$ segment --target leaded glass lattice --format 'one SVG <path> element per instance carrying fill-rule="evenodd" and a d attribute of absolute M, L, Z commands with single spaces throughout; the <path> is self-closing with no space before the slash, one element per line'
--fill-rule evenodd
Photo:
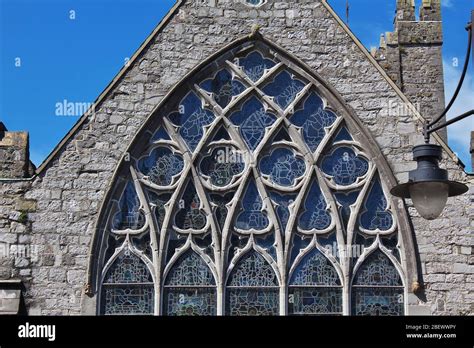
<path fill-rule="evenodd" d="M 100 294 L 98 312 L 105 314 L 206 315 L 402 315 L 404 311 L 405 258 L 404 242 L 398 223 L 397 207 L 384 192 L 388 175 L 376 166 L 381 157 L 360 135 L 365 133 L 337 97 L 324 87 L 327 83 L 317 80 L 283 52 L 257 38 L 232 47 L 221 56 L 197 69 L 173 90 L 149 119 L 128 153 L 132 159 L 123 162 L 117 173 L 117 182 L 112 188 L 101 227 L 106 235 L 101 238 L 102 250 L 97 262 L 97 290 Z M 341 249 L 360 252 L 348 255 L 339 253 Z"/>

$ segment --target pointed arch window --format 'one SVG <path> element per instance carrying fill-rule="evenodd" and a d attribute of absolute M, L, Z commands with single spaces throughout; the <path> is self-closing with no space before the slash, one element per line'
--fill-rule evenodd
<path fill-rule="evenodd" d="M 205 66 L 199 68 L 166 99 L 137 137 L 129 152 L 131 159 L 120 167 L 102 222 L 101 251 L 97 266 L 103 276 L 126 245 L 146 265 L 153 277 L 142 290 L 139 310 L 132 306 L 101 307 L 101 313 L 123 313 L 127 309 L 160 315 L 378 315 L 403 314 L 406 288 L 405 237 L 398 225 L 398 213 L 387 195 L 385 177 L 374 161 L 380 157 L 364 146 L 363 132 L 338 100 L 326 87 L 278 49 L 262 38 L 237 44 Z M 110 302 L 112 289 L 132 284 L 110 283 L 106 275 L 98 280 L 102 304 Z M 129 298 L 140 295 L 133 291 L 128 293 Z"/>

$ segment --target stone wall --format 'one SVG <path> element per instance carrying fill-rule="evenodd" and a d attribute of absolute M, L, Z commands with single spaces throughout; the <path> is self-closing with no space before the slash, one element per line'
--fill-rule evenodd
<path fill-rule="evenodd" d="M 29 138 L 27 132 L 9 132 L 6 128 L 3 123 L 0 122 L 0 178 L 24 178 L 32 175 L 34 171 L 34 167 L 29 160 Z"/>
<path fill-rule="evenodd" d="M 29 241 L 37 250 L 39 256 L 35 261 L 27 263 L 21 275 L 9 264 L 9 272 L 2 274 L 21 278 L 26 284 L 25 300 L 29 313 L 45 315 L 95 313 L 94 300 L 84 294 L 87 277 L 89 255 L 101 205 L 111 185 L 114 172 L 123 159 L 134 136 L 145 123 L 151 112 L 176 83 L 201 62 L 231 42 L 249 33 L 252 26 L 259 23 L 262 35 L 302 61 L 331 85 L 371 133 L 399 181 L 405 181 L 414 164 L 411 160 L 411 147 L 422 141 L 414 115 L 409 112 L 394 112 L 392 106 L 405 104 L 373 62 L 368 59 L 366 51 L 354 42 L 321 0 L 268 1 L 259 8 L 249 7 L 235 0 L 187 0 L 180 6 L 96 107 L 94 115 L 84 120 L 60 150 L 30 183 L 2 182 L 2 192 L 21 190 L 22 185 L 31 185 L 31 189 L 21 197 L 28 201 L 36 201 L 35 211 L 28 213 L 28 224 L 18 229 L 27 228 Z M 417 296 L 410 294 L 408 313 L 459 314 L 473 312 L 474 299 L 472 294 L 474 269 L 472 251 L 473 208 L 469 196 L 464 195 L 450 201 L 441 218 L 433 222 L 427 222 L 418 216 L 412 207 L 407 207 L 411 216 L 419 252 L 420 263 L 426 290 Z M 446 156 L 444 163 L 453 178 L 466 183 L 469 179 L 457 163 Z M 12 222 L 0 224 L 0 235 L 12 235 Z M 2 212 L 10 212 L 14 205 L 12 200 L 1 203 Z M 397 201 L 400 209 L 405 209 L 401 202 Z"/>

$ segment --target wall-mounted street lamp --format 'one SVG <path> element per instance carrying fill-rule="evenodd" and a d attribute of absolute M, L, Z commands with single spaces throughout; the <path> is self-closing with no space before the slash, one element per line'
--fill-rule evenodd
<path fill-rule="evenodd" d="M 473 39 L 472 33 L 474 24 L 474 10 L 472 13 L 472 21 L 468 24 L 467 28 L 469 35 L 468 49 L 462 75 L 453 97 L 445 110 L 440 116 L 425 124 L 423 132 L 425 140 L 425 144 L 413 147 L 413 157 L 417 164 L 417 169 L 409 173 L 409 182 L 395 186 L 391 191 L 392 195 L 403 198 L 411 198 L 416 209 L 421 216 L 428 220 L 434 220 L 441 214 L 446 205 L 448 197 L 458 196 L 468 191 L 468 187 L 464 184 L 448 180 L 448 174 L 446 170 L 439 168 L 438 163 L 442 156 L 442 147 L 429 143 L 431 134 L 461 120 L 470 116 L 474 115 L 474 110 L 469 111 L 446 122 L 438 124 L 451 108 L 458 95 L 464 81 L 469 63 L 469 58 L 473 47 L 472 43 Z"/>

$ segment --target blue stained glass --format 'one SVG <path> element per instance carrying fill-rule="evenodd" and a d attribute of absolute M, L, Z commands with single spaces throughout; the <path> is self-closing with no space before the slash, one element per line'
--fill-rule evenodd
<path fill-rule="evenodd" d="M 290 73 L 286 71 L 282 71 L 276 76 L 272 82 L 268 84 L 263 88 L 263 92 L 268 95 L 274 98 L 275 102 L 284 110 L 294 101 L 298 93 L 305 87 L 305 83 L 293 77 Z"/>
<path fill-rule="evenodd" d="M 346 127 L 342 127 L 338 132 L 334 138 L 334 142 L 345 141 L 353 141 L 353 139 Z"/>
<path fill-rule="evenodd" d="M 145 263 L 137 256 L 127 249 L 120 255 L 117 258 L 109 268 L 104 279 L 104 283 L 109 284 L 124 284 L 133 283 L 152 282 L 152 277 Z"/>
<path fill-rule="evenodd" d="M 151 191 L 147 191 L 148 198 L 150 203 L 150 206 L 155 209 L 155 215 L 160 229 L 162 227 L 164 219 L 166 215 L 166 213 L 165 204 L 168 203 L 171 198 L 171 194 L 169 193 L 161 194 L 157 194 Z"/>
<path fill-rule="evenodd" d="M 213 79 L 208 79 L 201 83 L 201 87 L 205 90 L 213 94 L 214 100 L 224 109 L 231 101 L 233 96 L 236 96 L 240 94 L 245 90 L 245 86 L 241 83 L 233 78 L 232 74 L 225 69 L 219 71 Z"/>
<path fill-rule="evenodd" d="M 283 127 L 278 130 L 278 132 L 273 137 L 272 142 L 274 143 L 280 141 L 285 141 L 292 142 L 292 140 L 286 129 Z"/>
<path fill-rule="evenodd" d="M 375 286 L 402 286 L 400 275 L 395 267 L 388 257 L 379 250 L 376 250 L 369 255 L 358 270 L 353 282 L 354 285 Z"/>
<path fill-rule="evenodd" d="M 119 202 L 119 210 L 114 216 L 112 224 L 112 228 L 118 230 L 124 230 L 128 229 L 137 230 L 141 229 L 145 224 L 145 217 L 143 213 L 140 209 L 140 202 L 133 183 L 129 182 L 126 186 L 124 190 L 123 194 Z"/>
<path fill-rule="evenodd" d="M 201 172 L 207 176 L 209 176 L 212 184 L 219 187 L 223 187 L 231 183 L 233 178 L 243 172 L 245 168 L 245 164 L 243 160 L 243 156 L 237 149 L 230 147 L 216 147 L 208 156 L 204 157 L 200 164 Z"/>
<path fill-rule="evenodd" d="M 239 64 L 243 69 L 246 74 L 251 80 L 255 82 L 259 80 L 264 75 L 265 71 L 270 69 L 276 65 L 272 60 L 264 58 L 262 54 L 256 51 L 254 51 L 248 55 L 244 58 L 239 59 Z M 259 1 L 255 0 L 253 1 Z"/>
<path fill-rule="evenodd" d="M 305 231 L 318 230 L 323 230 L 330 226 L 332 220 L 330 215 L 327 210 L 327 204 L 316 179 L 313 179 L 310 189 L 307 194 L 304 203 L 304 212 L 299 216 L 298 223 L 299 228 Z"/>
<path fill-rule="evenodd" d="M 257 236 L 255 236 L 255 240 L 256 244 L 266 250 L 266 251 L 274 260 L 278 260 L 277 259 L 275 244 L 275 236 L 273 232 L 274 231 L 271 232 L 263 235 Z"/>
<path fill-rule="evenodd" d="M 165 288 L 164 293 L 164 313 L 169 316 L 213 316 L 217 315 L 217 301 L 216 290 L 211 288 Z"/>
<path fill-rule="evenodd" d="M 245 255 L 240 259 L 230 275 L 228 282 L 228 286 L 239 287 L 265 287 L 278 286 L 278 281 L 275 273 L 273 269 L 263 256 L 256 251 L 252 250 Z"/>
<path fill-rule="evenodd" d="M 324 158 L 322 162 L 321 168 L 325 174 L 332 176 L 337 185 L 346 186 L 356 183 L 357 179 L 363 176 L 367 173 L 369 166 L 367 160 L 361 156 L 357 156 L 351 148 L 347 147 L 339 147 Z"/>
<path fill-rule="evenodd" d="M 198 98 L 194 92 L 190 92 L 181 102 L 178 108 L 178 111 L 171 114 L 169 116 L 170 121 L 177 126 L 179 126 L 179 133 L 190 150 L 194 151 L 204 135 L 204 126 L 208 126 L 214 121 L 215 117 L 211 111 L 202 108 L 202 101 Z"/>
<path fill-rule="evenodd" d="M 404 292 L 403 288 L 354 288 L 352 295 L 352 302 L 351 300 L 354 315 L 367 316 L 402 316 L 404 313 Z"/>
<path fill-rule="evenodd" d="M 171 140 L 170 136 L 168 134 L 164 128 L 160 126 L 151 139 L 151 142 L 155 142 L 161 140 Z"/>
<path fill-rule="evenodd" d="M 272 114 L 266 112 L 263 106 L 256 97 L 252 97 L 245 102 L 241 110 L 234 113 L 230 116 L 231 121 L 236 125 L 239 126 L 239 130 L 242 137 L 251 150 L 255 150 L 258 146 L 264 137 L 266 128 L 272 125 L 276 121 L 276 117 Z"/>
<path fill-rule="evenodd" d="M 247 231 L 252 229 L 257 230 L 263 230 L 269 225 L 269 221 L 265 213 L 262 212 L 263 205 L 262 198 L 261 198 L 256 185 L 253 179 L 251 179 L 248 184 L 245 192 L 241 202 L 242 212 L 237 216 L 236 223 L 236 228 Z"/>
<path fill-rule="evenodd" d="M 172 267 L 166 279 L 165 286 L 211 286 L 215 285 L 214 277 L 210 269 L 201 257 L 193 251 L 189 251 L 182 255 L 181 255 L 177 262 Z"/>
<path fill-rule="evenodd" d="M 296 126 L 302 128 L 303 137 L 307 145 L 312 152 L 316 151 L 319 145 L 326 135 L 326 131 L 325 128 L 332 126 L 337 118 L 337 116 L 331 111 L 325 110 L 323 101 L 315 92 L 311 92 L 305 100 L 302 109 L 298 110 L 290 117 L 290 121 Z"/>
<path fill-rule="evenodd" d="M 177 234 L 174 230 L 170 229 L 167 232 L 166 263 L 168 263 L 177 250 L 178 249 L 183 247 L 187 241 L 187 236 L 184 236 L 180 234 Z"/>
<path fill-rule="evenodd" d="M 235 194 L 235 192 L 230 192 L 224 195 L 214 194 L 210 194 L 211 201 L 216 205 L 215 214 L 217 222 L 221 230 L 222 231 L 224 227 L 227 216 L 228 210 L 226 205 L 231 201 Z"/>
<path fill-rule="evenodd" d="M 227 262 L 230 263 L 235 255 L 236 255 L 239 249 L 243 249 L 247 245 L 249 240 L 249 236 L 247 235 L 243 235 L 235 233 L 232 233 L 230 239 L 230 245 L 227 257 Z"/>
<path fill-rule="evenodd" d="M 211 232 L 206 234 L 202 234 L 193 236 L 193 240 L 196 245 L 207 255 L 213 260 L 214 260 L 213 245 L 212 236 Z"/>
<path fill-rule="evenodd" d="M 254 6 L 257 6 L 263 3 L 263 0 L 246 0 L 246 3 Z"/>
<path fill-rule="evenodd" d="M 305 161 L 295 156 L 294 152 L 285 148 L 278 148 L 273 150 L 269 156 L 263 157 L 260 163 L 260 169 L 262 173 L 268 175 L 274 183 L 283 186 L 291 186 L 295 184 L 297 179 L 303 176 L 306 170 Z"/>
<path fill-rule="evenodd" d="M 327 286 L 337 286 L 341 285 L 340 279 L 336 270 L 329 260 L 317 249 L 313 249 L 312 251 L 305 255 L 295 269 L 290 281 L 290 285 L 301 286 L 318 286 L 322 285 Z"/>
<path fill-rule="evenodd" d="M 139 284 L 141 285 L 113 286 L 104 285 L 102 291 L 102 300 L 101 313 L 107 315 L 152 315 L 154 312 L 154 287 L 152 284 L 148 285 Z"/>
<path fill-rule="evenodd" d="M 355 204 L 356 201 L 359 195 L 360 191 L 355 191 L 347 193 L 339 192 L 335 192 L 334 195 L 337 201 L 341 206 L 339 209 L 344 226 L 346 229 L 350 218 L 351 212 L 350 206 L 354 204 Z"/>
<path fill-rule="evenodd" d="M 190 180 L 181 198 L 177 203 L 179 209 L 175 216 L 175 223 L 177 227 L 183 230 L 193 229 L 194 230 L 200 230 L 204 228 L 206 224 L 207 220 L 206 216 L 200 209 L 200 200 L 195 188 L 194 183 Z"/>
<path fill-rule="evenodd" d="M 292 288 L 289 289 L 289 297 L 290 299 L 288 309 L 290 315 L 342 315 L 342 288 Z"/>
<path fill-rule="evenodd" d="M 151 261 L 153 257 L 152 254 L 151 242 L 150 235 L 149 231 L 139 236 L 133 237 L 131 237 L 132 244 L 139 250 L 145 254 Z"/>
<path fill-rule="evenodd" d="M 270 197 L 276 206 L 275 210 L 280 223 L 281 228 L 281 232 L 284 233 L 286 229 L 290 216 L 289 206 L 293 203 L 296 198 L 296 194 L 280 194 L 276 192 L 272 191 L 270 193 Z"/>
<path fill-rule="evenodd" d="M 290 260 L 289 264 L 292 265 L 296 258 L 300 253 L 300 251 L 308 247 L 308 246 L 312 239 L 312 237 L 304 235 L 301 235 L 297 233 L 293 233 L 292 236 L 291 245 L 292 245 L 290 253 Z"/>
<path fill-rule="evenodd" d="M 364 211 L 360 217 L 360 223 L 363 228 L 369 230 L 380 230 L 385 231 L 390 229 L 393 224 L 393 218 L 391 213 L 387 211 L 388 205 L 379 178 L 377 177 L 372 181 L 370 190 L 364 202 Z"/>
<path fill-rule="evenodd" d="M 184 162 L 182 157 L 173 153 L 168 147 L 157 147 L 151 152 L 149 156 L 143 158 L 138 161 L 138 170 L 144 175 L 153 183 L 160 186 L 167 186 L 173 184 L 173 177 L 181 173 L 184 167 Z"/>
<path fill-rule="evenodd" d="M 275 316 L 279 315 L 279 289 L 251 289 L 245 288 L 241 289 L 235 288 L 227 289 L 226 310 L 226 314 L 232 316 Z"/>

